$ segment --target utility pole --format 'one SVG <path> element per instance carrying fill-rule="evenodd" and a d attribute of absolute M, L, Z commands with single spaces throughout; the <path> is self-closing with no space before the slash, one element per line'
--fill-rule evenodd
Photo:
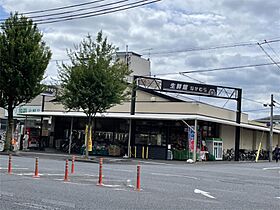
<path fill-rule="evenodd" d="M 264 104 L 265 108 L 266 106 L 270 106 L 270 128 L 269 143 L 269 162 L 273 161 L 272 160 L 272 148 L 273 144 L 272 146 L 273 142 L 273 106 L 275 106 L 274 103 L 275 102 L 273 96 L 273 94 L 271 94 L 271 100 L 270 104 Z"/>
<path fill-rule="evenodd" d="M 269 162 L 273 161 L 272 160 L 272 152 L 273 136 L 273 107 L 274 105 L 273 94 L 271 94 L 271 101 L 270 106 L 271 110 L 270 119 L 270 131 L 269 146 Z"/>

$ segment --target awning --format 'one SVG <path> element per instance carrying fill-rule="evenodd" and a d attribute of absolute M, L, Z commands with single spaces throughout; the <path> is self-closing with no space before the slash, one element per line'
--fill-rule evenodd
<path fill-rule="evenodd" d="M 96 116 L 98 118 L 115 118 L 130 119 L 163 120 L 194 120 L 196 119 L 202 121 L 214 122 L 227 125 L 234 126 L 238 126 L 244 128 L 269 132 L 270 131 L 269 127 L 262 126 L 250 124 L 242 123 L 239 124 L 233 121 L 225 120 L 217 118 L 199 115 L 193 114 L 195 115 L 189 114 L 165 114 L 159 113 L 161 114 L 145 113 L 135 113 L 135 115 L 130 115 L 130 113 L 111 113 L 108 112 L 104 113 L 97 113 Z M 21 115 L 28 116 L 39 117 L 43 116 L 64 117 L 86 117 L 86 114 L 82 112 L 30 112 L 26 113 L 22 113 Z M 276 133 L 280 133 L 280 130 L 274 128 L 273 132 Z"/>

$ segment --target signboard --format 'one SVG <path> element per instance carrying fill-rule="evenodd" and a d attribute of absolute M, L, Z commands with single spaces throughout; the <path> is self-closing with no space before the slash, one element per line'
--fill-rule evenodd
<path fill-rule="evenodd" d="M 189 83 L 177 81 L 163 80 L 162 81 L 162 90 L 166 91 L 177 92 L 199 95 L 214 96 L 218 95 L 217 94 L 217 86 L 201 84 L 193 83 Z"/>
<path fill-rule="evenodd" d="M 41 110 L 41 106 L 35 105 L 21 105 L 23 106 L 19 106 L 14 109 L 13 114 L 14 117 L 21 117 L 23 116 L 19 115 L 20 114 L 28 112 L 40 112 Z M 5 115 L 7 118 L 8 114 L 7 110 L 5 110 L 5 111 Z"/>

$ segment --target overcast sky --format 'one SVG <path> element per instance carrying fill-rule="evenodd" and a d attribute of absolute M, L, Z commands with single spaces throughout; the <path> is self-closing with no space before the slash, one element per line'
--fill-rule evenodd
<path fill-rule="evenodd" d="M 243 90 L 242 110 L 249 114 L 250 119 L 269 116 L 269 108 L 264 109 L 262 103 L 270 102 L 270 94 L 274 94 L 275 99 L 278 103 L 275 108 L 275 114 L 280 114 L 280 64 L 257 67 L 199 73 L 190 73 L 185 77 L 175 73 L 189 71 L 258 64 L 273 63 L 266 53 L 276 62 L 280 62 L 280 5 L 279 0 L 190 0 L 163 0 L 154 4 L 109 14 L 82 19 L 39 25 L 40 30 L 45 34 L 43 38 L 50 47 L 53 53 L 52 60 L 46 72 L 46 77 L 57 77 L 57 68 L 55 60 L 67 59 L 66 50 L 72 48 L 74 44 L 78 44 L 88 33 L 95 36 L 98 31 L 102 30 L 109 40 L 122 51 L 126 51 L 124 46 L 128 45 L 129 50 L 143 55 L 144 58 L 150 58 L 152 64 L 151 68 L 152 74 L 171 79 L 177 79 L 189 82 L 195 82 L 199 81 L 210 84 L 237 87 Z M 61 7 L 91 1 L 89 0 L 0 0 L 0 19 L 6 18 L 11 11 L 26 12 Z M 210 100 L 201 96 L 194 99 L 231 109 L 235 109 L 236 103 L 223 100 Z M 227 45 L 248 44 L 253 45 L 205 50 L 191 50 L 200 48 L 204 49 Z M 86 8 L 119 1 L 120 0 L 104 0 L 97 3 L 84 6 Z M 132 3 L 140 0 L 126 0 L 122 4 Z M 264 40 L 273 41 L 268 44 L 264 43 Z M 100 9 L 82 10 L 88 12 Z M 256 43 L 262 43 L 263 50 Z M 66 11 L 78 9 L 74 7 Z M 48 13 L 62 12 L 60 10 Z M 173 73 L 169 75 L 162 75 L 167 73 Z"/>

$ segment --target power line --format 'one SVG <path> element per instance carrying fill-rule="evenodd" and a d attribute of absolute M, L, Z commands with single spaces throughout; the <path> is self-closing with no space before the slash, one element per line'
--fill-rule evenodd
<path fill-rule="evenodd" d="M 181 72 L 179 73 L 185 74 L 194 73 L 198 73 L 209 72 L 218 71 L 231 70 L 244 68 L 259 67 L 264 66 L 275 65 L 275 63 L 263 63 L 261 64 L 256 64 L 244 65 L 238 66 L 226 67 L 210 69 L 198 70 L 189 71 Z M 277 62 L 277 64 L 280 64 L 280 62 Z"/>
<path fill-rule="evenodd" d="M 22 14 L 26 15 L 30 14 L 41 13 L 52 11 L 62 10 L 65 9 L 72 8 L 76 7 L 83 6 L 96 3 L 101 2 L 106 0 L 98 0 L 94 1 L 88 2 L 77 4 L 66 6 L 54 8 L 44 10 L 40 10 L 28 12 L 22 13 Z"/>
<path fill-rule="evenodd" d="M 48 18 L 35 21 L 33 22 L 39 25 L 40 24 L 47 24 L 52 23 L 61 22 L 78 19 L 82 19 L 91 17 L 98 16 L 106 14 L 110 14 L 115 12 L 122 11 L 130 9 L 135 8 L 142 6 L 152 4 L 160 1 L 162 0 L 151 0 L 153 1 L 146 0 L 142 0 L 140 1 L 122 5 L 121 6 L 113 7 L 101 10 L 89 12 L 91 13 L 88 15 L 84 15 L 89 13 L 73 15 L 72 16 L 67 18 L 66 16 L 62 17 L 52 18 Z M 145 2 L 148 1 L 150 2 Z M 51 20 L 54 19 L 56 20 Z"/>
<path fill-rule="evenodd" d="M 154 52 L 145 53 L 142 55 L 163 55 L 179 53 L 186 52 L 203 51 L 213 50 L 218 49 L 233 48 L 237 47 L 254 46 L 258 45 L 258 43 L 254 42 L 247 42 L 243 43 L 237 43 L 229 44 L 225 45 L 215 46 L 200 48 L 193 48 L 177 50 L 170 51 L 156 52 L 152 53 Z M 259 44 L 269 43 L 280 42 L 280 39 L 273 39 L 275 40 L 271 40 L 264 42 L 263 42 Z"/>
<path fill-rule="evenodd" d="M 209 72 L 220 71 L 230 70 L 246 68 L 258 67 L 265 66 L 275 65 L 275 63 L 263 63 L 261 64 L 255 64 L 243 65 L 239 66 L 225 67 L 210 69 L 194 70 L 187 71 L 183 72 L 172 72 L 166 73 L 152 74 L 155 76 L 162 76 L 169 75 L 182 74 L 199 73 Z M 280 65 L 280 62 L 278 62 L 279 63 Z"/>
<path fill-rule="evenodd" d="M 202 81 L 194 78 L 190 76 L 179 73 L 181 75 L 193 80 L 198 82 L 201 83 L 206 83 Z"/>
<path fill-rule="evenodd" d="M 246 100 L 260 104 L 264 105 L 263 104 L 265 103 L 251 99 L 243 97 L 241 98 L 245 100 Z"/>
<path fill-rule="evenodd" d="M 277 64 L 280 64 L 276 62 L 266 51 L 261 45 L 259 42 L 258 45 L 267 56 L 267 58 L 268 56 L 270 60 L 280 69 L 280 66 Z"/>
<path fill-rule="evenodd" d="M 276 52 L 267 41 L 266 43 L 266 40 L 264 40 L 265 42 L 269 47 L 278 59 L 280 60 L 280 58 L 278 54 Z"/>
<path fill-rule="evenodd" d="M 149 0 L 141 0 L 136 2 L 120 5 L 103 9 L 90 11 L 91 12 L 84 12 L 76 14 L 62 16 L 45 18 L 39 19 L 32 17 L 36 19 L 34 21 L 37 23 L 42 22 L 54 20 L 63 20 L 69 18 L 82 17 L 88 15 L 97 13 L 111 10 L 116 9 L 127 6 L 133 5 L 147 1 Z M 114 2 L 97 6 L 93 7 L 96 8 L 97 8 L 109 6 L 116 4 L 122 3 L 130 0 L 122 0 L 120 1 Z M 39 16 L 37 17 L 46 17 L 43 15 Z M 51 16 L 55 16 L 58 14 L 53 14 L 55 15 L 49 15 Z M 68 11 L 68 13 L 72 13 L 72 11 Z M 80 9 L 81 11 L 87 9 Z M 63 13 L 61 14 L 67 14 L 67 12 Z"/>
<path fill-rule="evenodd" d="M 45 17 L 56 16 L 66 14 L 74 13 L 87 10 L 99 8 L 108 6 L 121 3 L 128 1 L 130 0 L 120 0 L 122 1 L 113 2 L 96 6 L 89 7 L 85 8 L 82 8 L 74 10 L 66 11 L 57 13 L 53 13 L 44 15 L 30 16 L 27 17 L 31 19 L 32 19 L 35 21 L 34 19 Z M 53 19 L 69 17 L 74 17 L 74 15 L 70 16 L 65 16 L 54 18 L 56 17 L 50 18 Z M 76 14 L 76 16 L 88 14 L 90 14 L 94 11 L 92 11 L 87 13 Z M 103 1 L 105 0 L 101 0 Z M 48 20 L 50 20 L 49 18 Z"/>
<path fill-rule="evenodd" d="M 268 109 L 266 108 L 261 108 L 263 109 L 259 109 L 245 110 L 241 112 L 250 112 L 263 111 Z"/>

